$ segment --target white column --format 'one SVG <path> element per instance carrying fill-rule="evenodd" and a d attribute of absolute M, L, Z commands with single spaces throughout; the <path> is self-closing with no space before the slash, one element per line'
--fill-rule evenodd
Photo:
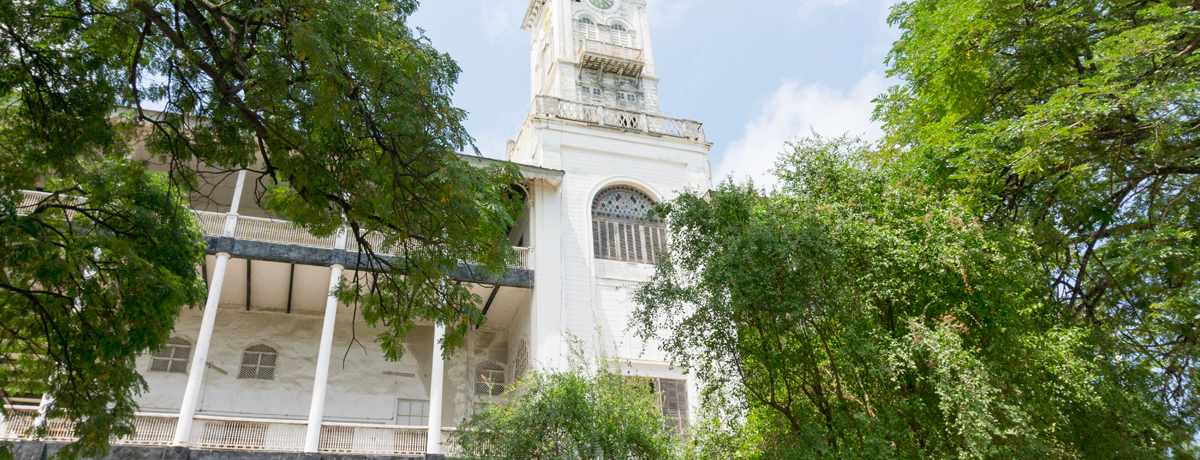
<path fill-rule="evenodd" d="M 428 432 L 426 453 L 441 453 L 442 406 L 444 379 L 444 362 L 442 354 L 442 345 L 445 335 L 445 325 L 437 324 L 434 331 L 433 350 L 431 376 L 431 383 Z"/>
<path fill-rule="evenodd" d="M 48 394 L 43 394 L 38 409 L 38 413 L 33 422 L 33 427 L 36 429 L 44 425 L 47 420 L 48 411 L 50 410 L 50 406 L 54 403 L 54 398 Z"/>
<path fill-rule="evenodd" d="M 9 435 L 7 423 L 3 411 L 0 411 L 0 440 L 9 439 Z"/>
<path fill-rule="evenodd" d="M 307 429 L 304 446 L 304 452 L 313 453 L 318 452 L 321 425 L 323 416 L 333 337 L 338 302 L 335 293 L 340 283 L 343 270 L 342 265 L 333 265 L 331 274 L 321 338 Z M 344 231 L 339 238 L 337 247 L 344 247 Z"/>
<path fill-rule="evenodd" d="M 231 237 L 235 235 L 236 226 L 240 205 L 241 197 L 243 193 L 246 175 L 246 170 L 239 171 L 229 213 L 227 215 L 224 231 L 224 236 Z"/>
<path fill-rule="evenodd" d="M 188 380 L 173 442 L 177 446 L 186 446 L 189 440 L 194 414 L 199 401 L 206 364 L 224 279 L 230 255 L 226 253 L 218 253 L 204 311 L 201 328 L 193 353 L 192 361 L 189 371 Z"/>
<path fill-rule="evenodd" d="M 195 411 L 199 401 L 208 354 L 228 262 L 231 256 L 227 253 L 218 253 L 206 301 L 200 332 L 193 353 L 192 361 L 189 371 L 187 384 L 173 441 L 174 446 L 187 446 L 190 437 Z M 246 170 L 241 170 L 238 174 L 223 236 L 232 237 L 236 228 L 237 218 L 246 177 Z"/>

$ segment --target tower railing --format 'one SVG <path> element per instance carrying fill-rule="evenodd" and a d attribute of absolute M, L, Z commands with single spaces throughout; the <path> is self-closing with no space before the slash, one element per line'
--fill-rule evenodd
<path fill-rule="evenodd" d="M 701 128 L 702 123 L 690 120 L 671 118 L 591 104 L 585 104 L 561 99 L 550 96 L 536 96 L 533 111 L 534 115 L 577 121 L 599 125 L 686 139 L 699 142 L 705 142 L 705 134 Z"/>

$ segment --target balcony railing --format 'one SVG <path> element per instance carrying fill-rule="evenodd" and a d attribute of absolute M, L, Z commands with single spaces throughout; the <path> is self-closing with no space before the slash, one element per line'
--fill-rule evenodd
<path fill-rule="evenodd" d="M 196 416 L 188 444 L 191 448 L 204 449 L 249 451 L 302 452 L 306 428 L 306 422 L 289 420 L 250 419 Z M 321 428 L 318 449 L 321 453 L 387 455 L 422 455 L 426 451 L 428 427 L 334 423 L 324 423 Z M 137 414 L 133 419 L 136 435 L 112 440 L 112 445 L 157 446 L 168 446 L 172 444 L 178 416 L 171 414 Z M 35 440 L 29 435 L 37 417 L 37 408 L 10 408 L 6 424 L 0 424 L 0 440 Z M 51 419 L 47 421 L 49 435 L 36 440 L 55 442 L 75 442 L 72 423 L 63 420 Z M 442 435 L 444 452 L 455 448 L 446 442 L 453 429 L 445 428 Z"/>
<path fill-rule="evenodd" d="M 317 237 L 303 229 L 295 227 L 290 221 L 253 217 L 239 216 L 233 235 L 237 239 L 328 249 L 345 249 L 356 253 L 360 248 L 355 238 L 348 238 L 344 247 L 338 247 L 335 236 Z M 228 214 L 203 211 L 194 211 L 196 216 L 205 235 L 217 237 L 225 235 L 224 230 Z M 26 214 L 32 211 L 36 205 L 51 194 L 34 191 L 23 191 L 23 198 L 17 210 L 19 214 Z M 398 251 L 393 248 L 383 248 L 384 237 L 379 234 L 369 234 L 365 237 L 371 244 L 377 254 L 396 255 Z M 530 253 L 530 248 L 514 247 L 518 260 L 514 268 L 532 269 Z"/>
<path fill-rule="evenodd" d="M 705 136 L 700 123 L 695 121 L 671 118 L 621 110 L 598 105 L 578 103 L 548 96 L 538 96 L 535 101 L 534 112 L 539 115 L 546 116 L 644 132 L 705 142 Z"/>

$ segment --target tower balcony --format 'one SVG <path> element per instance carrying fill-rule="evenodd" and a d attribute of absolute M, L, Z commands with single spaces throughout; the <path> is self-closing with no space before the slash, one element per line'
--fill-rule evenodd
<path fill-rule="evenodd" d="M 579 53 L 579 60 L 581 67 L 632 77 L 640 77 L 644 67 L 641 50 L 595 40 L 586 39 L 581 42 Z"/>
<path fill-rule="evenodd" d="M 576 121 L 620 129 L 644 132 L 649 134 L 680 138 L 698 142 L 706 142 L 704 132 L 701 128 L 702 123 L 690 120 L 671 118 L 624 110 L 598 105 L 578 103 L 549 96 L 537 96 L 533 110 L 533 115 L 538 116 Z"/>

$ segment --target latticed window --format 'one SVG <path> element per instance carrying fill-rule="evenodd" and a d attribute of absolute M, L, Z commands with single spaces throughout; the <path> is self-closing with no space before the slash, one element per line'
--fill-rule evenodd
<path fill-rule="evenodd" d="M 522 377 L 528 369 L 529 363 L 529 357 L 528 344 L 527 340 L 523 338 L 518 346 L 515 359 L 513 365 L 513 380 L 514 382 Z"/>
<path fill-rule="evenodd" d="M 165 345 L 152 355 L 152 362 L 150 368 L 150 372 L 187 373 L 191 354 L 191 343 L 183 338 L 173 337 L 168 339 Z"/>
<path fill-rule="evenodd" d="M 664 226 L 649 215 L 655 203 L 644 193 L 631 187 L 621 185 L 607 188 L 596 195 L 592 206 L 594 254 L 595 258 L 652 264 L 657 263 L 658 255 L 666 246 L 666 232 Z"/>
<path fill-rule="evenodd" d="M 476 395 L 486 395 L 497 396 L 502 394 L 505 390 L 506 378 L 506 373 L 504 367 L 494 362 L 489 361 L 478 365 L 476 368 L 476 376 L 475 391 Z"/>
<path fill-rule="evenodd" d="M 242 361 L 238 377 L 239 379 L 270 380 L 274 380 L 277 357 L 277 352 L 274 348 L 264 345 L 255 345 L 246 349 L 243 354 Z"/>

